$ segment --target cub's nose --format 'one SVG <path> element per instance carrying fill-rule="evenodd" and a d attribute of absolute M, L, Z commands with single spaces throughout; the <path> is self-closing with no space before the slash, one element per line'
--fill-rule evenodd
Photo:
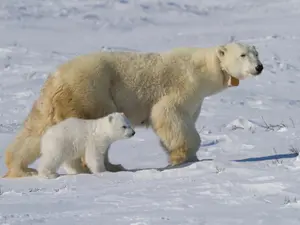
<path fill-rule="evenodd" d="M 135 131 L 132 131 L 131 137 L 132 136 L 136 135 L 135 134 Z"/>
<path fill-rule="evenodd" d="M 258 73 L 261 73 L 263 69 L 263 65 L 261 64 L 260 64 L 255 67 L 255 68 Z"/>

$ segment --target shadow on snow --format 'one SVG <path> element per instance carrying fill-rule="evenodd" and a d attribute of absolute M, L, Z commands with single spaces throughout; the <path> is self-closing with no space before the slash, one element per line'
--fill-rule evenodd
<path fill-rule="evenodd" d="M 247 158 L 243 159 L 236 160 L 232 160 L 230 161 L 239 162 L 255 162 L 271 160 L 276 160 L 294 158 L 296 157 L 300 154 L 298 153 L 288 153 L 286 154 L 278 154 L 266 156 L 256 157 Z M 193 159 L 191 161 L 174 166 L 169 165 L 165 167 L 157 168 L 145 168 L 137 169 L 125 170 L 131 172 L 135 172 L 145 170 L 150 170 L 154 169 L 155 170 L 162 171 L 171 169 L 175 169 L 187 167 L 194 163 L 199 162 L 209 161 L 213 161 L 213 159 Z"/>
<path fill-rule="evenodd" d="M 278 154 L 266 156 L 258 157 L 254 157 L 248 158 L 237 160 L 233 160 L 231 161 L 240 162 L 255 162 L 259 161 L 276 160 L 283 159 L 294 158 L 298 156 L 300 154 L 298 153 L 289 153 L 285 154 Z"/>

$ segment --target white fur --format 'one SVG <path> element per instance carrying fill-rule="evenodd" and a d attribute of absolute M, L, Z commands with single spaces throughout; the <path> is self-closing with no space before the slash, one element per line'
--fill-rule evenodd
<path fill-rule="evenodd" d="M 41 144 L 41 160 L 38 169 L 39 176 L 47 178 L 54 178 L 58 177 L 57 170 L 62 164 L 67 174 L 77 174 L 80 170 L 80 158 L 85 156 L 87 165 L 92 173 L 98 173 L 106 171 L 105 162 L 106 157 L 109 146 L 114 142 L 118 140 L 132 137 L 135 133 L 128 119 L 121 113 L 113 113 L 109 115 L 96 120 L 87 120 L 76 118 L 69 118 L 49 128 L 42 137 Z"/>
<path fill-rule="evenodd" d="M 262 71 L 257 71 L 256 68 L 259 65 L 263 66 L 259 59 L 258 53 L 255 47 L 251 45 L 247 45 L 239 43 L 232 43 L 225 46 L 221 46 L 218 50 L 218 54 L 220 61 L 222 69 L 232 76 L 236 77 L 236 78 L 241 80 L 245 79 L 249 77 L 258 75 Z"/>

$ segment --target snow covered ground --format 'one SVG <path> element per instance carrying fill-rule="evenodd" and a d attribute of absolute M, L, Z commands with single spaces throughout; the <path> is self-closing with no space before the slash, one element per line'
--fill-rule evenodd
<path fill-rule="evenodd" d="M 248 79 L 238 86 L 206 99 L 197 125 L 203 141 L 198 153 L 199 162 L 180 168 L 161 171 L 153 169 L 96 175 L 63 176 L 55 180 L 43 180 L 35 177 L 19 179 L 0 179 L 0 225 L 54 224 L 59 225 L 97 225 L 166 225 L 170 224 L 183 225 L 260 225 L 300 225 L 300 160 L 296 153 L 300 147 L 300 28 L 300 0 L 158 0 L 64 0 L 1 0 L 0 6 L 0 176 L 6 172 L 3 155 L 5 149 L 26 117 L 48 74 L 59 64 L 77 55 L 102 49 L 141 51 L 160 51 L 180 46 L 212 46 L 235 40 L 256 45 L 265 67 L 263 74 L 256 79 Z M 166 166 L 167 158 L 159 147 L 157 139 L 151 130 L 139 129 L 135 137 L 129 140 L 119 142 L 112 146 L 110 156 L 112 162 L 121 164 L 128 169 L 157 168 Z"/>

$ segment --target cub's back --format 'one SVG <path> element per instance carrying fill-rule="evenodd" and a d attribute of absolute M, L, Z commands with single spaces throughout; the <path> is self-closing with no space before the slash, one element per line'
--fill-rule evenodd
<path fill-rule="evenodd" d="M 48 129 L 45 133 L 43 137 L 48 138 L 54 138 L 58 140 L 64 140 L 64 141 L 76 139 L 80 139 L 85 136 L 85 135 L 88 131 L 87 126 L 87 122 L 84 120 L 77 118 L 75 118 L 71 117 L 64 120 L 54 125 Z"/>

